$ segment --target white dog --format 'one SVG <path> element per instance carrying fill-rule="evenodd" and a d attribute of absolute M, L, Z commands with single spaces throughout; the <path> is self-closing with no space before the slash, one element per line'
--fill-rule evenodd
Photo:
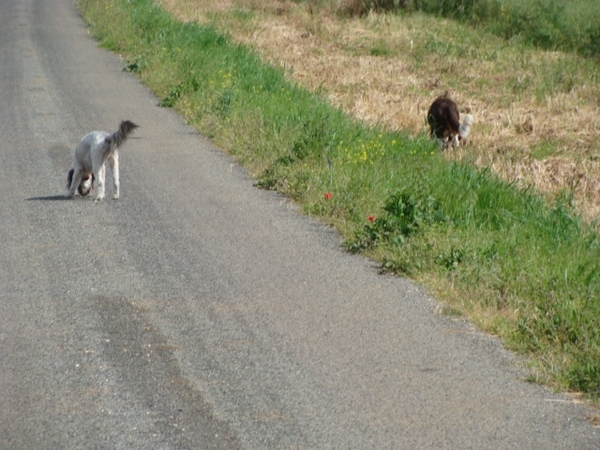
<path fill-rule="evenodd" d="M 88 195 L 96 182 L 97 188 L 95 200 L 100 201 L 105 197 L 105 163 L 107 162 L 111 170 L 113 178 L 113 199 L 119 199 L 119 176 L 118 149 L 138 125 L 128 120 L 121 122 L 118 130 L 112 134 L 102 131 L 93 131 L 82 138 L 75 149 L 74 160 L 74 166 L 68 174 L 66 199 L 74 196 L 76 190 L 83 196 Z"/>

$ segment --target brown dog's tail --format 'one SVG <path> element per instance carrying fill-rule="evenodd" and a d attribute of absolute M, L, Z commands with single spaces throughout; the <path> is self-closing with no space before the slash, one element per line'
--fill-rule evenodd
<path fill-rule="evenodd" d="M 135 129 L 139 127 L 138 125 L 128 120 L 125 120 L 121 122 L 118 130 L 109 136 L 105 138 L 105 140 L 111 150 L 122 145 L 122 144 Z"/>
<path fill-rule="evenodd" d="M 473 117 L 470 115 L 465 115 L 463 119 L 463 121 L 459 127 L 459 133 L 460 139 L 466 141 L 470 133 L 473 122 Z"/>

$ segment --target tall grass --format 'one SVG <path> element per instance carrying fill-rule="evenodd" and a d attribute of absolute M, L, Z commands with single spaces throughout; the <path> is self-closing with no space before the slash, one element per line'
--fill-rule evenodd
<path fill-rule="evenodd" d="M 551 0 L 531 0 L 527 1 L 507 0 L 489 0 L 475 1 L 471 0 L 472 7 L 465 9 L 461 18 L 474 25 L 480 25 L 487 30 L 507 39 L 517 38 L 527 43 L 549 50 L 573 51 L 588 56 L 600 56 L 600 10 L 597 0 L 570 0 L 559 2 Z"/>
<path fill-rule="evenodd" d="M 509 40 L 517 40 L 549 50 L 573 51 L 588 56 L 600 56 L 600 9 L 597 0 L 567 0 L 559 2 L 552 0 L 345 0 L 321 0 L 321 4 L 328 3 L 332 6 L 339 3 L 339 11 L 352 14 L 363 14 L 371 10 L 379 10 L 411 12 L 416 10 L 466 22 L 473 26 L 490 31 Z M 316 0 L 306 0 L 308 4 Z"/>
<path fill-rule="evenodd" d="M 149 0 L 80 0 L 79 5 L 96 36 L 105 46 L 124 55 L 127 60 L 126 70 L 134 72 L 155 91 L 162 106 L 176 108 L 188 121 L 242 161 L 257 178 L 257 184 L 267 189 L 276 189 L 296 200 L 306 213 L 316 215 L 341 230 L 349 250 L 364 253 L 381 261 L 382 269 L 408 275 L 425 283 L 467 315 L 476 310 L 488 310 L 490 319 L 480 324 L 502 336 L 509 346 L 535 358 L 545 377 L 568 388 L 581 390 L 593 396 L 600 396 L 600 241 L 574 211 L 567 193 L 550 206 L 540 194 L 502 182 L 488 171 L 446 161 L 426 136 L 409 137 L 401 132 L 390 132 L 368 127 L 331 107 L 328 102 L 287 81 L 282 70 L 265 65 L 257 55 L 207 26 L 178 22 Z"/>

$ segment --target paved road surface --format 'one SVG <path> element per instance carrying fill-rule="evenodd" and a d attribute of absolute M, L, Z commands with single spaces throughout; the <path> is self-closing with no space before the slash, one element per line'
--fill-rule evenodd
<path fill-rule="evenodd" d="M 170 111 L 156 107 L 157 101 L 134 77 L 122 71 L 123 63 L 115 56 L 97 48 L 69 0 L 1 0 L 0 17 L 0 449 L 236 449 L 600 449 L 600 433 L 584 419 L 591 411 L 525 381 L 510 355 L 495 341 L 468 325 L 435 315 L 435 302 L 407 280 L 378 275 L 371 262 L 339 251 L 340 238 L 327 228 L 297 214 L 284 198 L 256 189 L 240 168 Z M 113 130 L 124 117 L 142 125 L 121 153 L 122 199 L 96 204 L 90 199 L 61 200 L 74 145 L 83 134 L 94 129 Z"/>

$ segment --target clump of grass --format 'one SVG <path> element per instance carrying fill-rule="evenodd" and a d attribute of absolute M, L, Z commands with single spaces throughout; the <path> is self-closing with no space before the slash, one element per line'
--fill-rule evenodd
<path fill-rule="evenodd" d="M 412 135 L 375 126 L 370 127 L 332 107 L 329 102 L 286 80 L 284 69 L 267 66 L 258 55 L 207 25 L 178 22 L 149 0 L 80 0 L 80 5 L 100 42 L 128 58 L 127 69 L 138 74 L 157 94 L 162 105 L 177 109 L 198 129 L 231 152 L 255 174 L 261 186 L 283 192 L 301 204 L 304 211 L 337 226 L 346 238 L 348 249 L 380 259 L 383 269 L 411 276 L 448 295 L 463 299 L 452 306 L 469 315 L 477 309 L 487 309 L 492 317 L 483 325 L 501 335 L 510 346 L 538 359 L 551 380 L 595 396 L 600 395 L 600 266 L 600 239 L 576 212 L 567 193 L 549 205 L 539 193 L 504 182 L 489 171 L 447 161 L 424 134 Z"/>

